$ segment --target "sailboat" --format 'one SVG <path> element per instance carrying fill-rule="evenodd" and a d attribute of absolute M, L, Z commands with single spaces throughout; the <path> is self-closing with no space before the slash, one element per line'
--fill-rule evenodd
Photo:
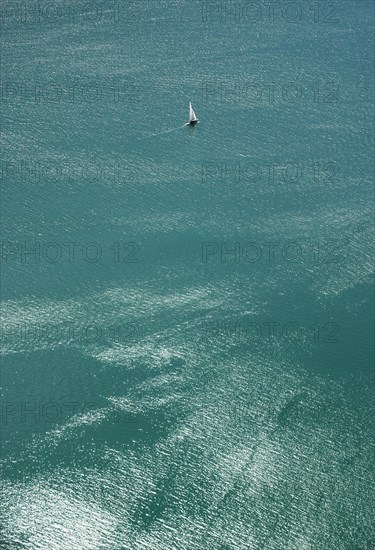
<path fill-rule="evenodd" d="M 191 125 L 195 125 L 198 121 L 198 120 L 192 106 L 192 104 L 193 103 L 189 102 L 189 122 L 186 124 Z"/>

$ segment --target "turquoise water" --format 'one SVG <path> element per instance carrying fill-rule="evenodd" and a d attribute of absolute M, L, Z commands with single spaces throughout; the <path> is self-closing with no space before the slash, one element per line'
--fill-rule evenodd
<path fill-rule="evenodd" d="M 373 270 L 372 230 L 373 4 L 367 0 L 343 0 L 340 4 L 297 2 L 272 9 L 264 3 L 157 0 L 127 3 L 2 4 L 2 275 L 1 454 L 3 479 L 1 549 L 210 549 L 373 550 L 375 541 L 372 511 L 374 503 L 373 372 L 371 281 Z M 190 99 L 201 122 L 194 128 L 185 127 Z"/>

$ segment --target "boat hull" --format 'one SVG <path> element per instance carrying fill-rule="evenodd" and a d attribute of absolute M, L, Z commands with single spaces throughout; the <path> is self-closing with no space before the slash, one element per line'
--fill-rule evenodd
<path fill-rule="evenodd" d="M 189 121 L 188 124 L 189 125 L 193 126 L 199 121 L 197 120 L 191 120 L 193 121 Z"/>

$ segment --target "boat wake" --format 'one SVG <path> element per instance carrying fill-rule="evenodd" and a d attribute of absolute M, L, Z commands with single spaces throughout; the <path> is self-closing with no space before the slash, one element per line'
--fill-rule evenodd
<path fill-rule="evenodd" d="M 170 133 L 178 130 L 188 125 L 188 123 L 184 123 L 184 124 L 174 128 L 165 130 L 155 133 L 149 134 L 144 137 L 148 138 L 158 136 L 164 134 Z"/>

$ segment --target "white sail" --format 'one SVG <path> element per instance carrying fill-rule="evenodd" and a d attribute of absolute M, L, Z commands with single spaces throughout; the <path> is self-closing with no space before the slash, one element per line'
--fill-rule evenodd
<path fill-rule="evenodd" d="M 196 115 L 193 109 L 191 102 L 189 102 L 189 122 L 196 121 L 197 119 Z"/>

